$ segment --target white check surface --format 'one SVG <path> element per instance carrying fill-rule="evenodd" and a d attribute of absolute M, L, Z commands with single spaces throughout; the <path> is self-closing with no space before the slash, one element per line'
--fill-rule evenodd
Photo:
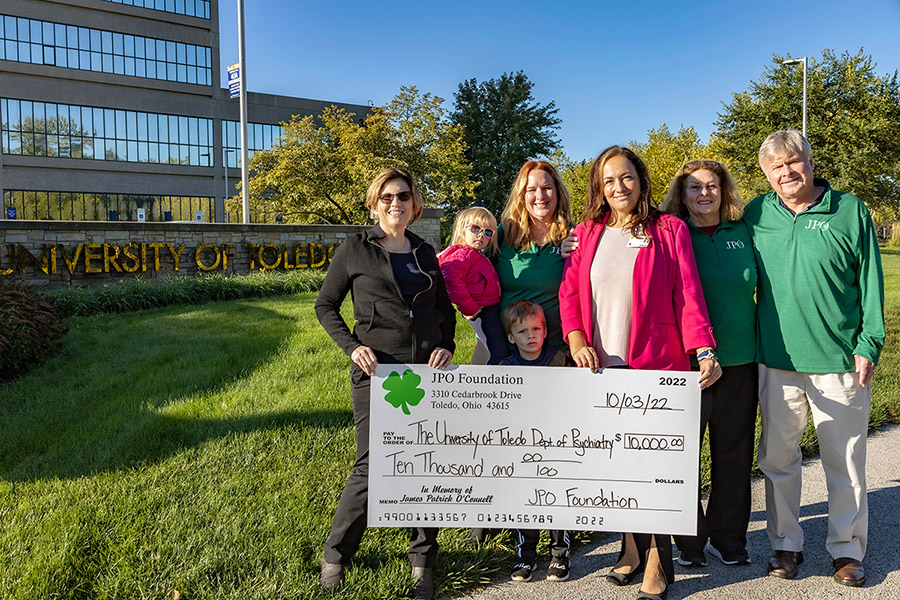
<path fill-rule="evenodd" d="M 597 373 L 578 368 L 455 366 L 441 372 L 424 365 L 379 365 L 371 386 L 368 526 L 416 526 L 557 529 L 695 534 L 698 491 L 699 419 L 700 394 L 697 372 L 651 371 L 607 369 Z"/>

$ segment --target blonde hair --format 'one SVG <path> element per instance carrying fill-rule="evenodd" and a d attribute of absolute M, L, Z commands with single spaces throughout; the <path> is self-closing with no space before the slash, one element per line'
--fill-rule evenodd
<path fill-rule="evenodd" d="M 545 314 L 541 305 L 531 300 L 517 300 L 509 305 L 502 313 L 502 321 L 507 334 L 510 334 L 514 326 L 519 323 L 530 317 L 539 317 L 543 323 L 546 330 L 546 319 Z"/>
<path fill-rule="evenodd" d="M 483 228 L 489 228 L 494 230 L 495 235 L 489 239 L 488 249 L 491 254 L 496 253 L 498 249 L 498 245 L 496 232 L 497 228 L 497 223 L 496 219 L 492 213 L 484 207 L 475 206 L 463 210 L 458 213 L 454 220 L 451 241 L 451 245 L 461 244 L 466 245 L 465 232 L 465 227 L 469 224 L 473 223 Z"/>
<path fill-rule="evenodd" d="M 717 176 L 721 190 L 721 202 L 719 210 L 720 221 L 739 221 L 743 214 L 743 203 L 736 185 L 728 169 L 722 164 L 714 160 L 702 159 L 688 162 L 678 170 L 659 209 L 683 220 L 688 218 L 689 214 L 684 201 L 684 188 L 687 178 L 693 173 L 699 170 L 708 170 Z"/>
<path fill-rule="evenodd" d="M 790 152 L 803 157 L 811 162 L 812 160 L 811 146 L 807 140 L 800 131 L 793 129 L 787 129 L 774 132 L 769 135 L 764 141 L 760 147 L 758 155 L 758 160 L 761 167 L 765 173 L 765 167 L 764 160 L 767 164 L 770 158 L 779 153 Z"/>
<path fill-rule="evenodd" d="M 521 168 L 513 184 L 506 204 L 501 216 L 504 238 L 507 243 L 518 251 L 527 251 L 534 242 L 530 230 L 531 218 L 526 208 L 525 199 L 528 177 L 531 171 L 538 170 L 548 173 L 553 180 L 556 188 L 557 202 L 547 240 L 551 244 L 559 246 L 568 235 L 571 224 L 571 205 L 569 193 L 556 170 L 551 164 L 545 161 L 527 161 Z"/>
<path fill-rule="evenodd" d="M 367 190 L 365 200 L 367 209 L 373 214 L 377 214 L 378 197 L 386 184 L 390 181 L 396 179 L 400 179 L 407 183 L 412 194 L 412 200 L 413 210 L 412 217 L 407 225 L 411 225 L 420 218 L 423 208 L 423 203 L 422 198 L 414 179 L 410 173 L 404 169 L 394 168 L 390 168 L 381 172 L 375 177 Z"/>

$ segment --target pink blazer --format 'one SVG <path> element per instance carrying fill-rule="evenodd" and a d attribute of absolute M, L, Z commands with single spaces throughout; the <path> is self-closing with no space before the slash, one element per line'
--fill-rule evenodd
<path fill-rule="evenodd" d="M 688 228 L 684 222 L 668 214 L 661 214 L 658 220 L 648 227 L 650 245 L 640 249 L 636 258 L 632 282 L 633 290 L 632 318 L 626 361 L 631 368 L 653 370 L 690 370 L 689 353 L 701 347 L 716 346 L 696 266 Z M 570 331 L 582 330 L 588 344 L 592 344 L 593 326 L 592 294 L 602 305 L 603 291 L 594 292 L 591 288 L 590 269 L 606 220 L 601 225 L 588 220 L 577 226 L 574 233 L 578 239 L 578 247 L 567 260 L 559 295 L 563 333 L 567 340 Z"/>

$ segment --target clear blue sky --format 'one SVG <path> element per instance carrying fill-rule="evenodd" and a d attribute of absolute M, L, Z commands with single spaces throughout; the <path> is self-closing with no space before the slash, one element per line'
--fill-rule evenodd
<path fill-rule="evenodd" d="M 820 57 L 824 48 L 855 53 L 861 48 L 873 57 L 881 74 L 900 69 L 900 0 L 757 2 L 598 1 L 590 2 L 504 2 L 460 0 L 455 2 L 395 2 L 251 0 L 245 2 L 248 90 L 362 104 L 386 104 L 403 84 L 443 97 L 449 110 L 459 82 L 474 77 L 480 81 L 522 69 L 535 85 L 535 98 L 541 102 L 555 101 L 562 123 L 559 133 L 565 151 L 574 159 L 590 158 L 607 145 L 645 139 L 647 130 L 666 122 L 673 131 L 681 125 L 693 125 L 703 140 L 709 136 L 724 102 L 759 78 L 774 53 Z M 238 59 L 236 0 L 221 0 L 220 11 L 222 69 Z"/>

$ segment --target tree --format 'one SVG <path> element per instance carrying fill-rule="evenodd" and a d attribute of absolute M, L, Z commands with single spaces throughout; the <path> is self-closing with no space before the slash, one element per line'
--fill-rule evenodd
<path fill-rule="evenodd" d="M 498 217 L 503 208 L 511 185 L 521 166 L 526 160 L 547 154 L 560 143 L 555 133 L 562 121 L 555 116 L 558 111 L 553 101 L 546 105 L 536 102 L 532 94 L 533 85 L 523 72 L 519 71 L 480 83 L 474 78 L 459 84 L 459 89 L 454 95 L 454 109 L 450 117 L 465 128 L 466 156 L 472 164 L 472 176 L 478 184 L 478 200 Z"/>
<path fill-rule="evenodd" d="M 570 195 L 572 216 L 577 223 L 583 217 L 590 171 L 594 159 L 587 159 L 579 161 L 574 160 L 564 153 L 561 147 L 558 147 L 547 155 L 547 159 L 557 170 Z"/>
<path fill-rule="evenodd" d="M 455 215 L 473 194 L 476 184 L 472 179 L 472 166 L 465 156 L 465 141 L 463 128 L 457 124 L 452 123 L 443 107 L 444 99 L 430 94 L 420 95 L 414 86 L 402 89 L 385 111 L 384 115 L 395 139 L 391 158 L 406 166 L 417 177 L 417 182 L 427 203 L 444 209 L 449 215 Z"/>
<path fill-rule="evenodd" d="M 282 136 L 270 150 L 256 152 L 248 165 L 254 173 L 249 182 L 251 207 L 254 212 L 271 216 L 281 214 L 287 223 L 365 223 L 368 217 L 365 201 L 365 192 L 374 176 L 386 167 L 404 167 L 412 173 L 420 186 L 425 206 L 445 208 L 452 211 L 473 193 L 475 184 L 470 180 L 471 167 L 465 159 L 462 128 L 449 122 L 442 107 L 443 99 L 427 93 L 422 94 L 413 86 L 403 88 L 388 106 L 374 108 L 361 122 L 356 115 L 335 107 L 326 108 L 320 116 L 294 117 L 290 122 L 282 124 Z M 239 199 L 228 201 L 229 210 L 239 212 Z"/>
<path fill-rule="evenodd" d="M 702 143 L 693 126 L 681 126 L 677 133 L 672 133 L 665 122 L 660 127 L 648 130 L 646 142 L 631 141 L 628 146 L 643 159 L 649 170 L 654 202 L 661 203 L 676 172 L 680 168 L 688 161 L 704 158 L 716 159 L 709 144 Z"/>
<path fill-rule="evenodd" d="M 687 161 L 704 158 L 716 160 L 731 168 L 729 160 L 724 157 L 721 151 L 721 141 L 713 135 L 708 143 L 703 143 L 692 126 L 686 127 L 682 125 L 676 134 L 670 131 L 664 122 L 661 126 L 648 130 L 646 142 L 630 141 L 628 146 L 641 156 L 649 170 L 654 199 L 657 204 L 661 203 L 676 172 Z M 557 169 L 572 198 L 573 215 L 577 221 L 583 213 L 593 159 L 574 161 L 565 154 L 560 147 L 548 154 L 548 159 Z"/>
<path fill-rule="evenodd" d="M 897 74 L 877 75 L 873 58 L 860 51 L 854 55 L 845 52 L 840 57 L 827 48 L 819 61 L 811 57 L 808 69 L 808 138 L 812 147 L 816 174 L 829 180 L 832 186 L 859 196 L 874 212 L 884 218 L 896 216 L 900 197 L 900 138 L 897 134 L 897 125 L 900 121 L 900 88 Z M 716 123 L 723 153 L 730 159 L 736 176 L 750 193 L 763 193 L 770 190 L 757 160 L 759 146 L 770 132 L 788 128 L 799 128 L 802 121 L 802 69 L 781 65 L 785 57 L 776 55 L 759 80 L 751 83 L 747 91 L 736 93 Z"/>

